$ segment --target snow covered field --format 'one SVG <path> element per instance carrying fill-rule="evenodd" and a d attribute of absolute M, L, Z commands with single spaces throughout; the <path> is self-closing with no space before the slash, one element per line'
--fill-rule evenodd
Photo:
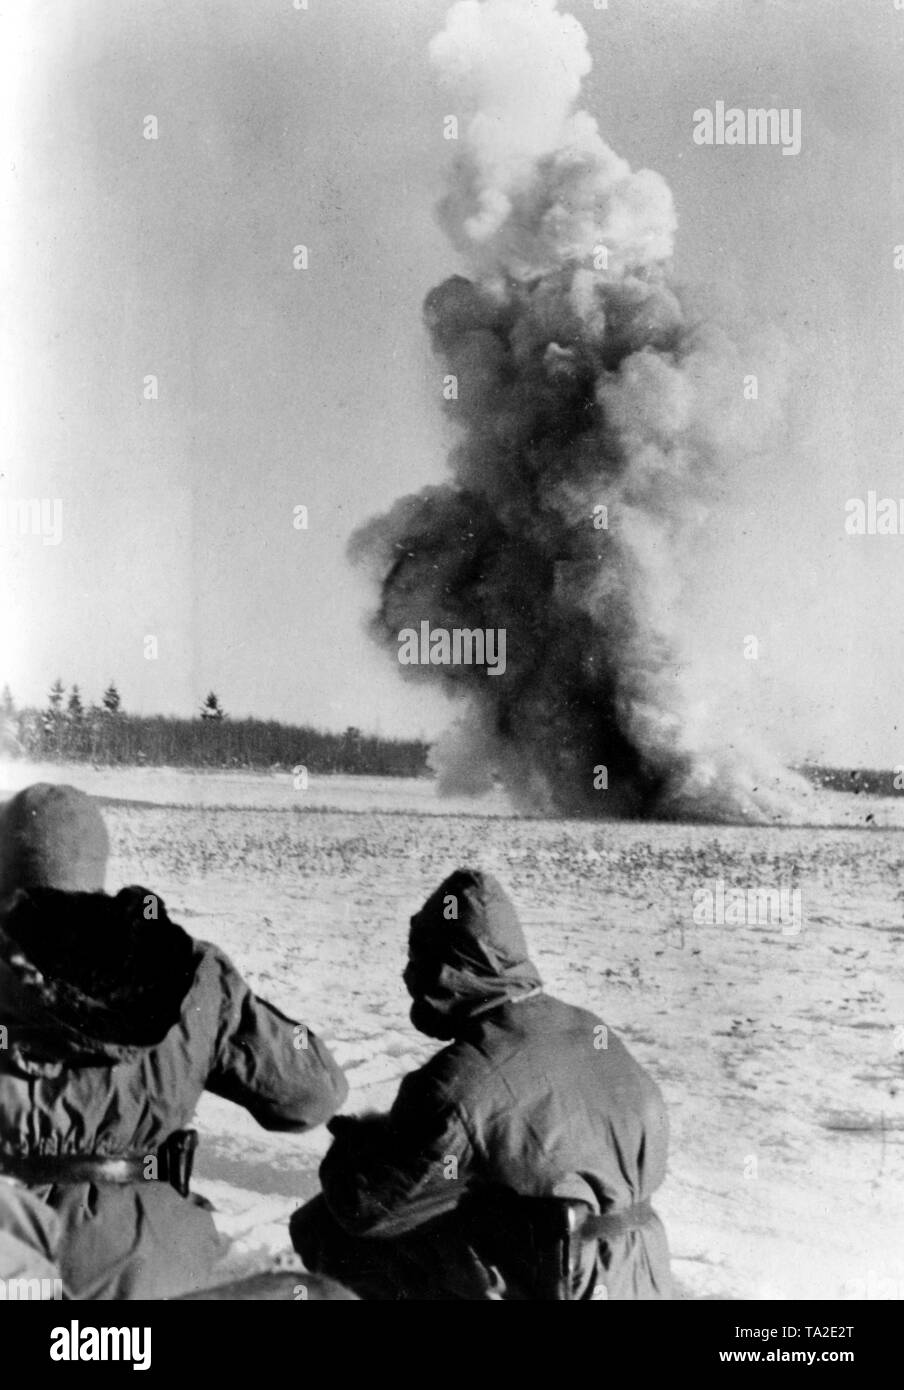
<path fill-rule="evenodd" d="M 386 1106 L 402 1074 L 427 1056 L 432 1046 L 411 1029 L 402 978 L 408 917 L 443 876 L 458 864 L 477 864 L 499 874 L 522 913 L 534 957 L 551 992 L 598 1011 L 663 1085 L 674 1129 L 669 1179 L 656 1201 L 671 1239 L 676 1275 L 686 1298 L 904 1297 L 904 802 L 814 792 L 797 825 L 766 828 L 532 820 L 509 816 L 502 794 L 482 802 L 438 802 L 430 782 L 345 777 L 313 778 L 304 792 L 286 775 L 39 767 L 13 763 L 0 767 L 0 795 L 38 779 L 69 781 L 102 798 L 115 852 L 108 887 L 137 881 L 160 893 L 177 922 L 226 948 L 255 989 L 326 1037 L 349 1073 L 351 1110 Z M 289 1250 L 285 1223 L 295 1204 L 316 1190 L 316 1168 L 329 1136 L 267 1135 L 236 1107 L 206 1096 L 197 1117 L 203 1138 L 195 1185 L 216 1203 L 220 1228 L 234 1239 L 231 1268 L 261 1269 Z M 800 931 L 763 923 L 708 925 L 694 921 L 695 893 L 717 890 L 800 889 Z"/>

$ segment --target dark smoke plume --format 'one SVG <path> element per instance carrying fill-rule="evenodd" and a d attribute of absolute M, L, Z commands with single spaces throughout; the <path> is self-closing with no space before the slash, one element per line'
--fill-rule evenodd
<path fill-rule="evenodd" d="M 465 113 L 460 148 L 439 219 L 472 273 L 452 276 L 428 294 L 424 313 L 435 352 L 458 387 L 447 407 L 460 432 L 449 459 L 451 482 L 408 497 L 355 533 L 351 554 L 371 564 L 383 588 L 372 630 L 396 659 L 403 629 L 505 629 L 507 670 L 495 679 L 480 665 L 400 665 L 407 678 L 440 681 L 464 706 L 433 752 L 442 790 L 482 792 L 498 774 L 520 808 L 568 814 L 761 818 L 779 814 L 779 768 L 713 713 L 712 677 L 698 633 L 688 630 L 685 600 L 714 500 L 756 446 L 741 413 L 741 383 L 749 365 L 669 274 L 675 217 L 670 191 L 658 174 L 632 169 L 602 141 L 594 119 L 574 107 L 590 62 L 581 25 L 556 10 L 556 0 L 461 0 L 431 46 L 431 58 L 454 97 L 450 109 Z"/>

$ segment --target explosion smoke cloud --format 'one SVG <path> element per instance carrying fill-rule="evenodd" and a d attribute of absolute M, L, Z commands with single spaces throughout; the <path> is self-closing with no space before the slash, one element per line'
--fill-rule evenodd
<path fill-rule="evenodd" d="M 685 620 L 687 590 L 715 496 L 760 447 L 741 406 L 741 381 L 750 364 L 669 273 L 676 220 L 670 190 L 658 173 L 632 168 L 604 143 L 593 117 L 575 106 L 591 63 L 583 28 L 550 0 L 460 0 L 430 47 L 431 61 L 464 117 L 460 152 L 438 211 L 440 222 L 471 273 L 451 276 L 427 295 L 424 313 L 435 351 L 459 385 L 447 406 L 461 433 L 450 455 L 451 482 L 405 498 L 354 535 L 351 554 L 371 563 L 383 587 L 373 633 L 395 656 L 399 630 L 420 625 L 506 630 L 508 663 L 504 678 L 492 682 L 472 666 L 405 667 L 408 678 L 438 681 L 466 702 L 462 714 L 434 751 L 442 789 L 480 791 L 497 772 L 520 807 L 570 814 L 759 817 L 776 813 L 772 788 L 781 770 L 715 715 L 710 696 L 715 676 Z M 606 768 L 606 790 L 594 772 Z"/>

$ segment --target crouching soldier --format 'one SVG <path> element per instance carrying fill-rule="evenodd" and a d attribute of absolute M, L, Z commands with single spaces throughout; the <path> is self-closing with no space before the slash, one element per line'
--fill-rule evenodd
<path fill-rule="evenodd" d="M 12 1179 L 0 1176 L 0 1286 L 4 1299 L 31 1297 L 44 1299 L 63 1298 L 63 1287 L 56 1261 L 60 1237 L 59 1223 L 55 1213 Z"/>
<path fill-rule="evenodd" d="M 668 1116 L 655 1082 L 597 1017 L 545 994 L 511 902 L 492 876 L 460 869 L 449 877 L 412 919 L 405 983 L 413 1000 L 411 1019 L 419 1031 L 450 1044 L 402 1082 L 389 1116 L 339 1117 L 329 1126 L 335 1138 L 320 1170 L 323 1193 L 293 1214 L 292 1242 L 308 1268 L 337 1278 L 367 1299 L 658 1299 L 670 1297 L 669 1254 L 663 1227 L 648 1203 L 665 1176 Z"/>
<path fill-rule="evenodd" d="M 0 1007 L 7 1045 L 0 1053 L 0 1170 L 16 1178 L 56 1211 L 62 1229 L 58 1260 L 68 1295 L 81 1299 L 144 1299 L 170 1296 L 212 1284 L 222 1245 L 207 1205 L 187 1192 L 193 1132 L 185 1129 L 205 1088 L 242 1106 L 266 1129 L 301 1132 L 329 1120 L 348 1094 L 342 1071 L 317 1037 L 253 994 L 226 956 L 214 946 L 194 939 L 169 919 L 160 898 L 135 886 L 109 897 L 103 890 L 109 842 L 102 818 L 88 797 L 69 787 L 38 784 L 14 796 L 0 814 Z"/>

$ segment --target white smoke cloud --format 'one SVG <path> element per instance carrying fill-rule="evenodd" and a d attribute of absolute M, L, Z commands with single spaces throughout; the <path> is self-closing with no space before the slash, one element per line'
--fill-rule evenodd
<path fill-rule="evenodd" d="M 464 120 L 461 154 L 453 184 L 441 208 L 441 220 L 450 237 L 477 270 L 527 276 L 549 270 L 566 258 L 580 259 L 605 245 L 613 270 L 650 265 L 671 256 L 676 220 L 669 188 L 659 175 L 646 169 L 636 172 L 605 144 L 591 115 L 575 109 L 582 81 L 592 68 L 585 32 L 575 17 L 561 13 L 553 0 L 462 0 L 451 8 L 444 29 L 430 44 L 430 58 Z"/>

